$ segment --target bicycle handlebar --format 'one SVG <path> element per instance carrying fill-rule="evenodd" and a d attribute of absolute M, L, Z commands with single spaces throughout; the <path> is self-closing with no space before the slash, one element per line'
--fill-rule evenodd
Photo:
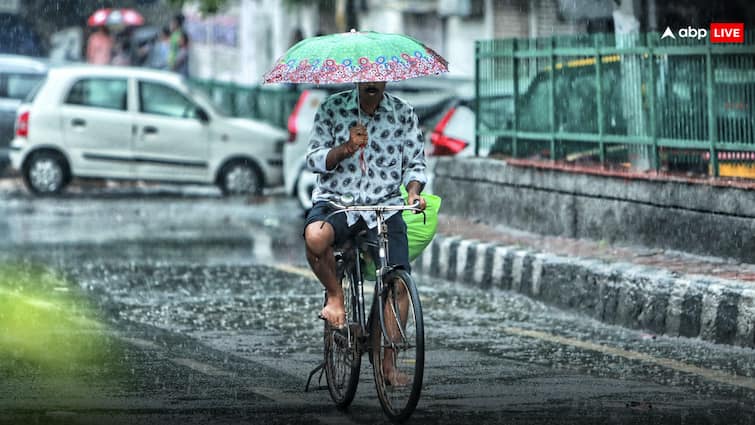
<path fill-rule="evenodd" d="M 417 201 L 412 205 L 377 205 L 369 206 L 363 205 L 345 206 L 332 201 L 328 201 L 329 205 L 336 209 L 329 213 L 323 221 L 322 227 L 328 219 L 337 214 L 353 211 L 373 211 L 379 214 L 390 211 L 414 211 L 415 213 L 423 215 L 423 223 L 426 224 L 426 215 L 425 211 L 419 208 L 419 201 Z"/>
<path fill-rule="evenodd" d="M 359 211 L 372 211 L 376 212 L 399 211 L 411 210 L 420 213 L 424 211 L 419 208 L 419 201 L 417 201 L 411 205 L 375 205 L 371 206 L 363 205 L 345 206 L 332 201 L 328 201 L 331 206 L 337 210 L 336 212 Z"/>

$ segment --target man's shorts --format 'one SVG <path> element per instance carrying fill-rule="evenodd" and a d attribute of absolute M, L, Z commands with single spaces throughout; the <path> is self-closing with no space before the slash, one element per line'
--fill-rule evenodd
<path fill-rule="evenodd" d="M 359 232 L 367 229 L 367 225 L 361 218 L 352 226 L 348 227 L 346 214 L 339 213 L 325 219 L 334 209 L 326 202 L 317 202 L 307 214 L 305 228 L 312 223 L 319 221 L 325 221 L 332 225 L 335 232 L 334 246 L 339 246 Z M 388 231 L 388 264 L 400 266 L 411 273 L 408 251 L 407 229 L 401 213 L 399 211 L 386 220 Z M 371 241 L 377 241 L 377 227 L 369 230 L 368 236 Z M 372 255 L 377 264 L 378 258 L 377 249 L 373 249 Z"/>

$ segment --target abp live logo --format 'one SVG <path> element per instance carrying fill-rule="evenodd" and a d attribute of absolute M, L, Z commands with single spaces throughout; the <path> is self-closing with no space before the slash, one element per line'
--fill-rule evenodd
<path fill-rule="evenodd" d="M 744 43 L 744 23 L 711 23 L 710 30 L 711 43 Z"/>
<path fill-rule="evenodd" d="M 710 31 L 705 28 L 696 28 L 690 27 L 679 29 L 676 35 L 668 26 L 660 38 L 662 39 L 669 37 L 674 39 L 678 38 L 695 38 L 699 40 L 705 39 L 710 34 L 710 43 L 744 43 L 744 23 L 711 23 L 710 27 Z"/>

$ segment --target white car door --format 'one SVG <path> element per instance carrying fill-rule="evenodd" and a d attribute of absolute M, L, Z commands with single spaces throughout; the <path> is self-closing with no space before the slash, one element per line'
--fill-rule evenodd
<path fill-rule="evenodd" d="M 134 143 L 134 155 L 139 178 L 173 181 L 186 181 L 211 182 L 209 169 L 209 126 L 201 121 L 197 113 L 198 107 L 191 99 L 170 85 L 155 81 L 139 80 L 137 84 L 139 107 L 136 123 L 136 135 Z"/>
<path fill-rule="evenodd" d="M 65 143 L 70 154 L 74 174 L 83 176 L 102 177 L 133 178 L 132 152 L 133 124 L 132 114 L 128 110 L 128 78 L 106 77 L 85 77 L 76 81 L 67 92 L 60 109 Z"/>

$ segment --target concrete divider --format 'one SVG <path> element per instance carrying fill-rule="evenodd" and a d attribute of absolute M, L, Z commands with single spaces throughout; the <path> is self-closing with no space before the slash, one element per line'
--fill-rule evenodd
<path fill-rule="evenodd" d="M 494 288 L 514 291 L 562 308 L 583 313 L 606 323 L 673 336 L 695 337 L 717 343 L 755 347 L 755 287 L 746 283 L 703 276 L 682 276 L 665 270 L 625 263 L 610 263 L 598 260 L 565 257 L 518 247 L 439 235 L 415 262 L 414 270 L 420 273 L 482 288 Z"/>

